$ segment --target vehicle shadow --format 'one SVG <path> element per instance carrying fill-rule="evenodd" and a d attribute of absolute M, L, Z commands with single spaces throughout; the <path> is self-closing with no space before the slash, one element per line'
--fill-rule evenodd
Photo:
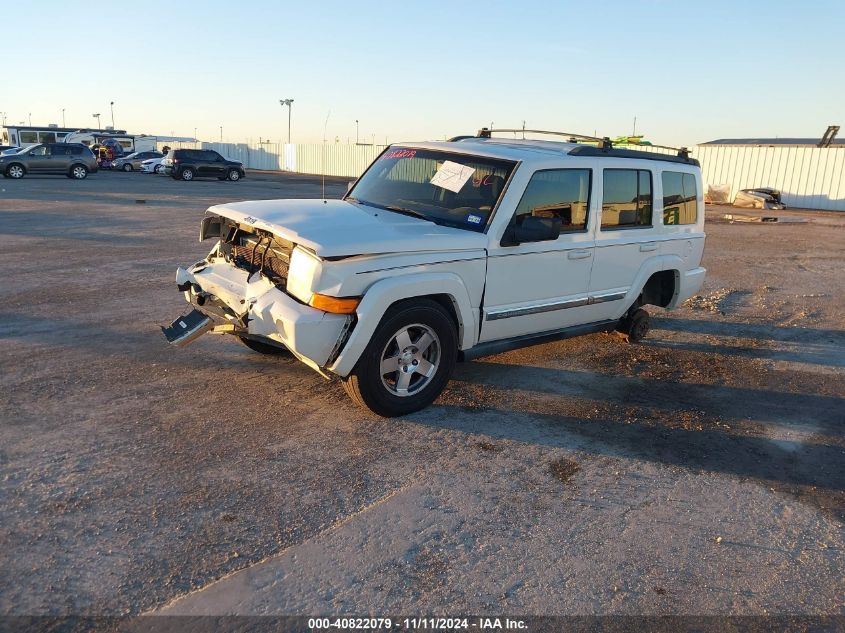
<path fill-rule="evenodd" d="M 753 420 L 758 423 L 774 423 L 781 426 L 803 428 L 812 427 L 838 437 L 842 434 L 845 417 L 845 398 L 832 396 L 730 386 L 719 384 L 687 383 L 669 380 L 540 367 L 530 367 L 494 362 L 476 361 L 458 366 L 452 380 L 466 383 L 496 387 L 506 390 L 518 389 L 565 398 L 578 398 L 598 401 L 619 407 L 639 407 L 646 411 L 669 413 L 692 411 L 724 420 Z"/>
<path fill-rule="evenodd" d="M 845 348 L 845 330 L 841 330 L 749 324 L 716 320 L 704 320 L 669 317 L 665 318 L 658 317 L 653 320 L 652 325 L 653 329 L 657 329 L 693 333 L 758 339 L 762 341 L 796 342 L 809 343 L 832 343 Z"/>
<path fill-rule="evenodd" d="M 721 354 L 749 358 L 753 357 L 769 360 L 812 364 L 827 367 L 845 367 L 845 350 L 837 345 L 823 345 L 803 342 L 799 343 L 791 342 L 793 349 L 774 349 L 766 347 L 753 347 L 738 345 L 722 345 L 705 343 L 658 340 L 644 340 L 640 344 L 649 347 L 671 350 L 678 350 L 706 354 Z"/>
<path fill-rule="evenodd" d="M 715 430 L 693 430 L 652 425 L 626 418 L 587 418 L 503 406 L 472 409 L 473 415 L 466 415 L 466 407 L 439 404 L 413 415 L 409 419 L 428 426 L 557 448 L 569 449 L 599 456 L 631 458 L 692 471 L 715 473 L 752 481 L 793 497 L 841 520 L 845 520 L 845 453 L 843 447 L 812 443 L 775 441 L 762 437 L 745 437 Z"/>

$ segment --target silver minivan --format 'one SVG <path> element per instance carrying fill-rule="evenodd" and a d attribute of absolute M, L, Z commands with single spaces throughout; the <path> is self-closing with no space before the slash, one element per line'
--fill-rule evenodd
<path fill-rule="evenodd" d="M 48 143 L 33 146 L 14 154 L 0 156 L 0 173 L 5 177 L 18 179 L 30 174 L 60 174 L 75 179 L 85 179 L 89 173 L 95 173 L 99 168 L 94 154 L 87 146 L 77 143 Z"/>

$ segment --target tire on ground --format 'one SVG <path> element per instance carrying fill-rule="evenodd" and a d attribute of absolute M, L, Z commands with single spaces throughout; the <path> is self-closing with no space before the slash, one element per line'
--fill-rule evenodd
<path fill-rule="evenodd" d="M 437 398 L 445 387 L 453 371 L 457 355 L 457 333 L 452 317 L 446 309 L 434 300 L 422 298 L 402 302 L 393 306 L 387 311 L 354 369 L 343 381 L 345 391 L 355 403 L 383 417 L 394 417 L 408 414 L 425 408 Z M 405 328 L 421 324 L 435 333 L 439 342 L 436 361 L 436 370 L 416 391 L 411 384 L 409 395 L 399 396 L 383 380 L 382 368 L 383 355 L 391 354 L 389 345 L 395 343 L 395 336 Z M 424 377 L 417 373 L 417 384 Z"/>

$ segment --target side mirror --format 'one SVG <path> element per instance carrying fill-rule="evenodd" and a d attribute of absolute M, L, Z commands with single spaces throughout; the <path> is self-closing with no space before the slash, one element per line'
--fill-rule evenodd
<path fill-rule="evenodd" d="M 513 246 L 527 242 L 534 242 L 555 240 L 559 237 L 562 225 L 561 219 L 557 217 L 549 218 L 544 218 L 532 216 L 525 216 L 519 224 L 511 224 L 506 230 L 501 243 L 502 246 Z"/>

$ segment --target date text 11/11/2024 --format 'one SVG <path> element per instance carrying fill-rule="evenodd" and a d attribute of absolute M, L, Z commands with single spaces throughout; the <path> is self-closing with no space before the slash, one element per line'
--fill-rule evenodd
<path fill-rule="evenodd" d="M 485 631 L 508 630 L 527 630 L 527 625 L 523 620 L 517 619 L 489 617 L 467 618 L 447 618 L 437 617 L 405 618 L 398 620 L 390 618 L 310 618 L 307 626 L 312 630 L 356 630 L 360 629 L 373 630 L 381 629 L 386 630 L 439 630 L 443 631 L 458 630 L 478 630 Z"/>

